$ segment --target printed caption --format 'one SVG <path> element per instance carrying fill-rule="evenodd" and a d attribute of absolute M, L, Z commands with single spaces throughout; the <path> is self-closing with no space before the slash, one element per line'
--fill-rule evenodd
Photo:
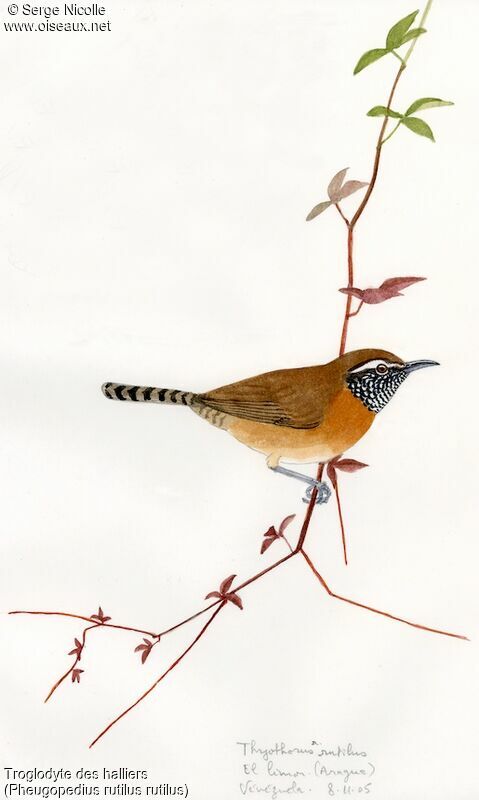
<path fill-rule="evenodd" d="M 3 767 L 4 790 L 3 797 L 15 799 L 27 797 L 54 798 L 77 797 L 109 797 L 178 798 L 188 798 L 190 792 L 186 783 L 152 782 L 147 769 L 136 770 L 123 767 L 117 768 L 90 769 L 82 768 L 77 769 L 53 768 L 40 769 L 34 768 Z"/>

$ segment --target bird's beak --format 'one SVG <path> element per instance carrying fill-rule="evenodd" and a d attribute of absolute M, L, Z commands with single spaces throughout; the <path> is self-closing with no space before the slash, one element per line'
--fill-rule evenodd
<path fill-rule="evenodd" d="M 405 369 L 408 374 L 416 370 L 428 367 L 439 365 L 439 363 L 435 361 L 431 360 L 418 360 L 416 361 L 406 362 Z"/>

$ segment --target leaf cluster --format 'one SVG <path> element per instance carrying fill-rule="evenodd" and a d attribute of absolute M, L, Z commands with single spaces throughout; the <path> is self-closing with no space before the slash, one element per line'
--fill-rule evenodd
<path fill-rule="evenodd" d="M 329 200 L 320 202 L 310 212 L 306 218 L 307 221 L 312 220 L 332 205 L 335 205 L 352 194 L 368 185 L 368 183 L 356 180 L 350 180 L 343 183 L 344 179 L 349 168 L 345 168 L 336 173 L 330 182 L 327 191 Z"/>
<path fill-rule="evenodd" d="M 396 24 L 392 26 L 387 35 L 385 47 L 371 49 L 364 53 L 358 61 L 354 69 L 354 74 L 357 74 L 371 64 L 388 54 L 392 53 L 402 61 L 401 57 L 395 52 L 397 48 L 417 38 L 427 31 L 423 27 L 411 28 L 411 27 L 419 11 L 417 10 L 399 20 Z"/>
<path fill-rule="evenodd" d="M 221 583 L 218 591 L 209 592 L 204 599 L 218 599 L 224 602 L 224 603 L 231 602 L 241 610 L 243 609 L 242 600 L 236 592 L 230 591 L 233 582 L 237 575 L 233 574 L 224 579 Z"/>
<path fill-rule="evenodd" d="M 368 111 L 367 115 L 371 117 L 386 117 L 400 120 L 398 125 L 403 125 L 412 132 L 425 137 L 434 142 L 435 141 L 433 133 L 430 127 L 425 121 L 418 117 L 412 115 L 419 110 L 424 110 L 437 107 L 441 107 L 455 105 L 450 101 L 445 101 L 439 98 L 431 97 L 423 97 L 413 102 L 403 114 L 381 105 L 375 106 Z"/>
<path fill-rule="evenodd" d="M 295 517 L 294 514 L 286 517 L 281 523 L 278 530 L 277 530 L 275 526 L 271 526 L 264 535 L 261 547 L 260 554 L 264 554 L 274 541 L 282 538 L 285 539 L 284 532 L 288 525 L 292 522 Z"/>

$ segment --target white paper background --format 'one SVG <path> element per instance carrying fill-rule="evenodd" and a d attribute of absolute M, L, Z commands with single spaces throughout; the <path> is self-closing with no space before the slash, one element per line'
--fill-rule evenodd
<path fill-rule="evenodd" d="M 353 79 L 352 67 L 362 51 L 380 44 L 388 26 L 412 9 L 397 0 L 387 2 L 146 0 L 106 6 L 112 33 L 4 33 L 0 61 L 3 109 L 0 135 L 2 514 L 1 609 L 28 608 L 93 613 L 99 604 L 121 624 L 163 629 L 201 606 L 203 595 L 233 571 L 243 580 L 282 554 L 280 545 L 259 559 L 262 533 L 289 513 L 303 514 L 299 485 L 267 472 L 263 459 L 182 409 L 107 403 L 98 390 L 105 379 L 202 391 L 264 370 L 324 362 L 337 353 L 344 299 L 336 290 L 346 282 L 345 228 L 333 212 L 307 225 L 303 217 L 321 199 L 333 172 L 350 165 L 353 178 L 369 179 L 378 124 L 364 115 L 370 106 L 385 102 L 397 63 L 386 59 Z M 314 515 L 307 546 L 333 589 L 419 622 L 470 634 L 470 644 L 417 631 L 329 599 L 299 558 L 243 592 L 244 612 L 229 606 L 179 669 L 92 752 L 86 745 L 103 726 L 148 686 L 195 631 L 166 640 L 143 669 L 132 651 L 138 636 L 105 631 L 92 633 L 80 687 L 65 684 L 46 707 L 41 703 L 49 687 L 70 663 L 66 653 L 81 629 L 69 620 L 2 616 L 2 763 L 8 767 L 148 767 L 154 782 L 188 783 L 193 800 L 232 800 L 241 796 L 239 740 L 345 743 L 367 750 L 377 769 L 372 795 L 380 800 L 470 800 L 477 795 L 477 570 L 476 463 L 477 365 L 476 348 L 477 66 L 475 60 L 478 7 L 472 2 L 437 2 L 396 94 L 398 109 L 427 94 L 454 99 L 456 107 L 424 113 L 436 133 L 437 145 L 401 130 L 386 146 L 377 189 L 357 229 L 356 282 L 367 287 L 395 275 L 427 275 L 428 281 L 411 288 L 402 299 L 364 310 L 352 323 L 348 347 L 379 346 L 409 358 L 437 358 L 442 368 L 415 374 L 351 454 L 372 467 L 341 480 L 351 563 L 343 567 L 334 502 Z"/>

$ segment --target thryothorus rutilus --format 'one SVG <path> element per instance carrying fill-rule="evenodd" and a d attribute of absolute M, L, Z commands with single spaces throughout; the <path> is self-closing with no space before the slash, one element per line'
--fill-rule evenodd
<path fill-rule="evenodd" d="M 307 482 L 310 486 L 309 494 L 315 485 L 318 490 L 317 502 L 325 502 L 331 494 L 326 484 L 280 466 L 280 461 L 311 462 L 326 462 L 350 449 L 370 428 L 378 412 L 382 410 L 412 371 L 437 364 L 429 360 L 405 362 L 394 354 L 380 349 L 363 349 L 347 353 L 324 365 L 278 370 L 262 374 L 203 393 L 112 383 L 103 383 L 102 392 L 110 399 L 159 403 L 189 406 L 193 411 L 219 429 L 226 430 L 240 442 L 266 455 L 268 468 Z"/>

